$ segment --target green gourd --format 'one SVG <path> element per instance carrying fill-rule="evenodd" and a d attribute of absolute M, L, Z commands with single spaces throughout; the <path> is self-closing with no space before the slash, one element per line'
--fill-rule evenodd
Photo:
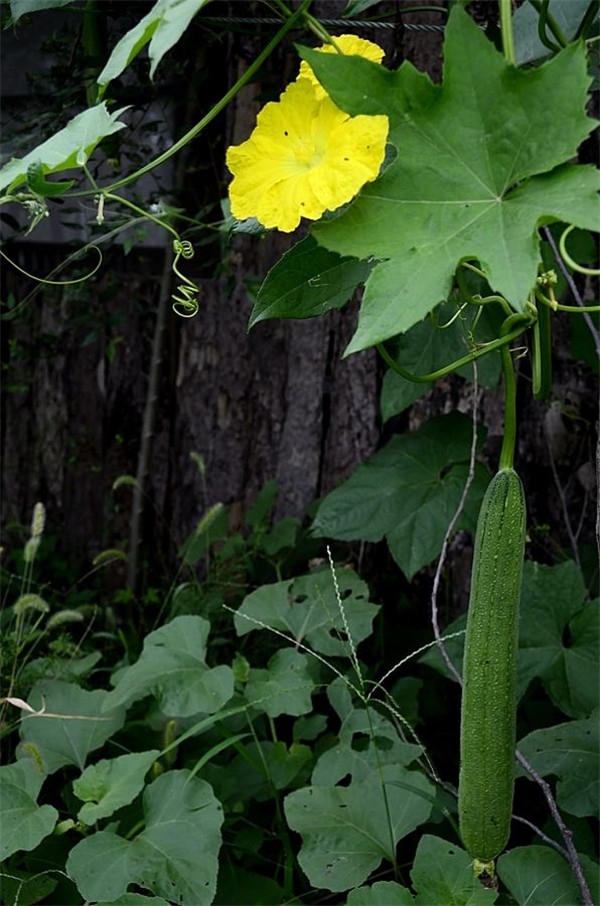
<path fill-rule="evenodd" d="M 465 848 L 480 865 L 475 869 L 486 870 L 508 842 L 513 798 L 516 738 L 516 667 L 520 597 L 525 538 L 526 510 L 522 482 L 513 468 L 504 468 L 494 476 L 485 494 L 477 524 L 463 667 L 463 687 L 461 721 L 461 759 L 459 785 L 459 826 Z"/>

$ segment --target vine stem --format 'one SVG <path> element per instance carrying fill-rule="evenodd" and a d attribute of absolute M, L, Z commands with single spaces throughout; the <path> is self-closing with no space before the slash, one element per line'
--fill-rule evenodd
<path fill-rule="evenodd" d="M 512 23 L 512 17 L 511 0 L 499 0 L 500 16 L 500 22 L 502 41 L 503 52 L 506 60 L 511 65 L 516 66 L 516 59 Z"/>
<path fill-rule="evenodd" d="M 514 366 L 509 346 L 501 347 L 502 364 L 504 376 L 505 403 L 504 408 L 504 432 L 499 464 L 500 470 L 513 469 L 514 453 L 516 438 L 516 383 Z"/>

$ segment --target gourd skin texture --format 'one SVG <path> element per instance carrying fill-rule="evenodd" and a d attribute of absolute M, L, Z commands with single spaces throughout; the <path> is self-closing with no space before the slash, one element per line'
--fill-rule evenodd
<path fill-rule="evenodd" d="M 505 469 L 498 472 L 491 481 L 483 501 L 477 525 L 463 667 L 463 690 L 461 716 L 461 761 L 459 783 L 459 824 L 464 846 L 471 855 L 481 862 L 490 862 L 503 851 L 508 841 L 513 798 L 516 738 L 516 667 L 520 597 L 525 539 L 526 510 L 522 483 L 514 469 Z"/>

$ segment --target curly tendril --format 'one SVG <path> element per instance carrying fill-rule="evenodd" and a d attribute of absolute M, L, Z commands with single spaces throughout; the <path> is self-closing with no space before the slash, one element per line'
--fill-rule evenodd
<path fill-rule="evenodd" d="M 194 317 L 199 309 L 198 296 L 201 291 L 199 287 L 177 269 L 178 258 L 191 259 L 194 255 L 194 250 L 190 241 L 175 239 L 172 244 L 175 257 L 172 267 L 173 272 L 183 281 L 172 294 L 172 307 L 174 312 L 180 316 L 186 318 Z"/>
<path fill-rule="evenodd" d="M 600 269 L 587 268 L 577 263 L 569 254 L 566 249 L 566 240 L 569 234 L 575 229 L 575 225 L 569 225 L 563 232 L 559 241 L 559 247 L 560 253 L 564 261 L 572 270 L 585 275 L 596 276 L 600 276 Z"/>

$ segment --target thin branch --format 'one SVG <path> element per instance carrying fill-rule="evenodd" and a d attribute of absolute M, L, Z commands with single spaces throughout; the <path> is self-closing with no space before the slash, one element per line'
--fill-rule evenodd
<path fill-rule="evenodd" d="M 565 843 L 567 854 L 566 856 L 579 886 L 583 906 L 594 906 L 578 855 L 572 840 L 573 833 L 565 824 L 559 811 L 550 786 L 517 749 L 516 757 L 520 764 L 540 787 L 547 802 L 549 809 Z"/>
<path fill-rule="evenodd" d="M 437 600 L 440 582 L 448 551 L 450 539 L 456 524 L 464 508 L 468 494 L 474 478 L 475 468 L 475 461 L 478 436 L 477 432 L 478 414 L 478 385 L 477 364 L 473 360 L 473 386 L 474 398 L 472 416 L 472 439 L 468 475 L 456 510 L 446 530 L 439 559 L 434 577 L 430 603 L 431 619 L 435 640 L 448 669 L 460 685 L 462 684 L 461 674 L 453 663 L 441 638 L 439 626 Z"/>
<path fill-rule="evenodd" d="M 512 813 L 512 819 L 525 825 L 528 827 L 550 846 L 554 848 L 558 852 L 566 859 L 568 860 L 568 853 L 566 849 L 559 844 L 559 843 L 548 836 L 538 827 L 534 823 L 523 817 Z"/>

